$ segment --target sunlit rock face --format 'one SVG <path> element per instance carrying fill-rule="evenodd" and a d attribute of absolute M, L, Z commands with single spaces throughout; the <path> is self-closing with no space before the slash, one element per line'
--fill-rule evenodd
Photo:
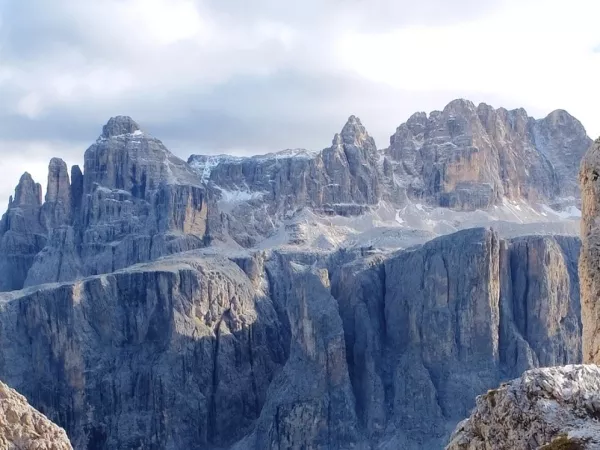
<path fill-rule="evenodd" d="M 72 450 L 72 447 L 64 430 L 54 424 L 28 404 L 27 399 L 0 381 L 0 448 L 8 450 Z"/>
<path fill-rule="evenodd" d="M 71 280 L 94 274 L 106 273 L 138 263 L 153 260 L 160 256 L 204 246 L 207 235 L 207 203 L 205 191 L 199 179 L 187 164 L 170 153 L 159 140 L 145 134 L 130 117 L 119 116 L 110 119 L 97 141 L 85 153 L 83 174 L 77 165 L 71 169 L 71 180 L 65 162 L 55 157 L 50 161 L 45 203 L 41 202 L 41 188 L 26 173 L 22 178 L 0 228 L 3 250 L 0 254 L 0 288 L 5 291 L 43 283 Z"/>
<path fill-rule="evenodd" d="M 580 179 L 582 195 L 582 219 L 581 224 L 582 250 L 579 268 L 581 280 L 582 308 L 584 361 L 591 363 L 600 363 L 600 301 L 600 269 L 600 228 L 599 224 L 600 210 L 600 138 L 590 148 L 581 165 Z"/>
<path fill-rule="evenodd" d="M 562 449 L 590 450 L 600 448 L 600 426 L 597 419 L 600 383 L 600 369 L 594 365 L 571 365 L 566 366 L 529 370 L 519 378 L 490 391 L 477 398 L 477 406 L 469 418 L 459 424 L 445 450 L 482 450 L 491 448 L 499 450 Z"/>

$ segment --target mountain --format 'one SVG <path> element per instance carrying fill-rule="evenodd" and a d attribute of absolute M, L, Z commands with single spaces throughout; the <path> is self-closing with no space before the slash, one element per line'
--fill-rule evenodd
<path fill-rule="evenodd" d="M 455 100 L 442 111 L 415 114 L 391 136 L 389 148 L 379 150 L 358 118 L 351 116 L 341 132 L 334 137 L 332 146 L 319 152 L 296 150 L 251 157 L 193 155 L 187 160 L 211 190 L 226 218 L 223 232 L 244 247 L 254 246 L 307 208 L 317 214 L 348 217 L 360 215 L 373 217 L 375 221 L 396 225 L 411 221 L 414 215 L 405 212 L 416 206 L 430 210 L 449 209 L 454 218 L 445 222 L 419 226 L 437 234 L 457 230 L 456 222 L 476 227 L 495 220 L 546 222 L 549 215 L 555 222 L 559 217 L 548 205 L 567 211 L 577 211 L 579 192 L 576 181 L 579 162 L 591 142 L 580 122 L 564 111 L 555 111 L 542 120 L 531 119 L 523 109 L 508 111 L 502 108 L 496 110 L 484 103 L 477 106 L 467 100 Z M 468 212 L 493 211 L 487 218 L 476 220 Z"/>
<path fill-rule="evenodd" d="M 512 112 L 457 100 L 440 112 L 417 114 L 398 128 L 388 149 L 378 149 L 359 119 L 353 116 L 323 151 L 290 150 L 256 157 L 192 156 L 186 164 L 126 116 L 111 118 L 85 153 L 83 171 L 55 158 L 50 161 L 46 196 L 28 173 L 23 175 L 0 223 L 0 292 L 0 335 L 0 378 L 23 393 L 35 407 L 66 429 L 75 449 L 269 449 L 292 448 L 341 449 L 442 449 L 455 425 L 468 414 L 479 394 L 532 368 L 581 362 L 581 312 L 577 266 L 581 243 L 572 231 L 578 224 L 578 192 L 569 178 L 574 163 L 588 139 L 578 121 L 560 110 L 537 122 L 520 110 Z"/>
<path fill-rule="evenodd" d="M 54 157 L 49 164 L 48 187 L 44 204 L 41 200 L 41 187 L 33 182 L 28 173 L 23 175 L 0 225 L 0 290 L 11 290 L 42 283 L 71 280 L 100 273 L 108 273 L 130 265 L 155 259 L 160 256 L 204 246 L 207 226 L 207 204 L 205 191 L 197 177 L 187 164 L 170 153 L 160 141 L 142 132 L 134 121 L 127 117 L 120 116 L 111 119 L 103 128 L 103 132 L 94 144 L 86 150 L 84 158 L 84 172 L 74 165 L 69 179 L 66 163 Z"/>
<path fill-rule="evenodd" d="M 600 270 L 598 249 L 599 237 L 598 218 L 600 214 L 600 185 L 598 180 L 600 169 L 600 138 L 589 149 L 581 163 L 579 178 L 582 192 L 582 222 L 581 226 L 582 246 L 579 262 L 579 273 L 581 285 L 581 309 L 583 358 L 587 365 L 556 367 L 527 371 L 519 378 L 479 396 L 476 407 L 468 418 L 459 424 L 453 434 L 446 450 L 461 450 L 485 448 L 526 450 L 535 448 L 546 449 L 600 449 L 600 430 L 598 419 L 600 381 L 598 332 L 600 325 L 598 301 Z"/>

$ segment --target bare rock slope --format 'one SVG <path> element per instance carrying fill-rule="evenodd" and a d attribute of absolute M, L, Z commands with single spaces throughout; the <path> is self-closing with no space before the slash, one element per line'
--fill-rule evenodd
<path fill-rule="evenodd" d="M 446 450 L 532 450 L 536 449 L 549 450 L 569 449 L 573 450 L 600 449 L 600 423 L 598 419 L 600 408 L 600 368 L 594 365 L 578 365 L 572 366 L 556 367 L 527 371 L 518 379 L 502 385 L 477 398 L 477 405 L 471 417 L 459 424 Z"/>
<path fill-rule="evenodd" d="M 25 398 L 14 390 L 0 382 L 0 450 L 73 450 L 64 430 L 50 421 L 43 415 L 30 406 Z"/>
<path fill-rule="evenodd" d="M 583 339 L 584 351 L 584 361 L 592 363 L 600 363 L 600 252 L 600 141 L 599 138 L 590 149 L 582 162 L 580 176 L 582 195 L 582 219 L 581 226 L 582 250 L 579 269 L 581 280 L 582 304 L 582 316 L 584 335 Z"/>

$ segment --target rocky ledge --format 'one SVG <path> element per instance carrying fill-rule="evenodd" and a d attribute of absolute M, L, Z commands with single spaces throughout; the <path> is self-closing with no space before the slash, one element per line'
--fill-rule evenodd
<path fill-rule="evenodd" d="M 571 365 L 562 367 L 536 369 L 525 372 L 521 377 L 487 393 L 477 398 L 477 405 L 471 417 L 459 424 L 446 450 L 528 450 L 532 449 L 557 450 L 580 450 L 600 448 L 600 423 L 598 419 L 600 412 L 600 368 L 594 365 Z"/>
<path fill-rule="evenodd" d="M 0 381 L 0 450 L 73 450 L 64 430 L 53 423 L 42 414 L 29 405 L 26 398 Z"/>

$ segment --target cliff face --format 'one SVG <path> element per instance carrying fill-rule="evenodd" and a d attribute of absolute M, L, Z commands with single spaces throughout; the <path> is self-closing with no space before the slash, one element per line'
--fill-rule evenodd
<path fill-rule="evenodd" d="M 579 362 L 581 355 L 576 343 L 580 337 L 577 277 L 573 271 L 578 251 L 577 239 L 542 237 L 505 241 L 489 230 L 474 229 L 443 237 L 416 248 L 389 255 L 365 251 L 324 253 L 269 252 L 223 257 L 206 250 L 185 253 L 77 282 L 3 294 L 0 298 L 0 376 L 25 393 L 35 406 L 66 428 L 76 449 L 138 448 L 175 449 L 245 448 L 441 448 L 453 425 L 472 408 L 474 398 L 513 373 L 542 364 Z M 523 270 L 530 275 L 530 288 L 521 290 Z"/>
<path fill-rule="evenodd" d="M 540 121 L 529 117 L 525 110 L 495 109 L 485 103 L 477 106 L 467 100 L 456 100 L 447 105 L 443 111 L 415 114 L 392 135 L 388 149 L 377 151 L 374 143 L 358 119 L 352 115 L 339 136 L 334 137 L 333 146 L 320 152 L 290 151 L 250 158 L 214 157 L 193 154 L 188 161 L 207 182 L 212 182 L 219 190 L 232 191 L 244 190 L 270 205 L 272 214 L 277 211 L 281 214 L 306 206 L 329 209 L 339 213 L 345 204 L 354 203 L 360 209 L 384 200 L 402 206 L 407 198 L 433 205 L 462 210 L 484 209 L 502 203 L 503 199 L 551 203 L 565 197 L 579 197 L 576 179 L 579 162 L 591 142 L 580 122 L 565 111 L 555 111 Z"/>
<path fill-rule="evenodd" d="M 0 448 L 4 450 L 73 450 L 64 430 L 58 427 L 29 405 L 24 397 L 0 381 Z"/>
<path fill-rule="evenodd" d="M 581 279 L 582 309 L 584 357 L 584 362 L 595 363 L 600 363 L 600 305 L 597 301 L 600 297 L 600 246 L 600 228 L 598 219 L 600 215 L 600 140 L 597 140 L 589 150 L 581 164 L 580 179 L 582 195 L 582 218 L 581 227 L 582 247 L 581 258 L 579 264 L 579 271 Z"/>
<path fill-rule="evenodd" d="M 21 178 L 15 192 L 15 196 L 10 198 L 8 210 L 3 216 L 0 222 L 0 291 L 20 289 L 23 285 L 35 257 L 47 243 L 46 231 L 41 216 L 42 199 L 41 186 L 35 183 L 29 174 L 25 173 Z"/>
<path fill-rule="evenodd" d="M 352 115 L 329 147 L 317 153 L 297 150 L 246 158 L 193 155 L 187 163 L 174 156 L 159 140 L 142 131 L 132 118 L 121 116 L 111 118 L 94 144 L 85 151 L 83 171 L 75 165 L 69 174 L 66 164 L 56 157 L 50 160 L 45 201 L 41 200 L 41 188 L 25 173 L 0 224 L 0 292 L 49 282 L 66 281 L 106 273 L 166 255 L 203 247 L 214 241 L 247 248 L 271 246 L 264 242 L 303 244 L 314 234 L 307 222 L 319 222 L 322 227 L 322 247 L 336 247 L 340 241 L 334 233 L 351 234 L 354 226 L 364 231 L 366 221 L 407 229 L 416 221 L 424 230 L 440 234 L 467 227 L 450 215 L 457 212 L 471 212 L 478 226 L 487 213 L 489 220 L 511 220 L 522 223 L 528 214 L 536 221 L 552 221 L 550 204 L 576 205 L 579 193 L 572 183 L 575 167 L 589 142 L 581 123 L 564 111 L 558 111 L 539 121 L 532 119 L 522 109 L 510 111 L 456 99 L 440 112 L 415 114 L 395 131 L 388 149 L 379 149 L 359 119 Z M 447 216 L 442 210 L 434 221 L 424 217 L 424 207 L 452 210 Z M 520 201 L 525 210 L 505 204 Z M 332 218 L 343 224 L 333 231 Z"/>
<path fill-rule="evenodd" d="M 578 285 L 576 267 L 579 245 L 575 238 L 531 237 L 508 241 L 500 239 L 492 232 L 478 228 L 434 240 L 416 249 L 402 252 L 381 262 L 379 256 L 345 265 L 332 281 L 346 333 L 347 355 L 361 423 L 371 436 L 384 436 L 392 426 L 396 431 L 390 442 L 402 448 L 441 448 L 454 423 L 466 416 L 472 407 L 475 396 L 496 385 L 501 380 L 537 365 L 579 362 L 581 358 Z M 522 290 L 523 271 L 528 274 L 529 289 Z M 521 260 L 524 245 L 532 256 L 527 260 Z M 556 290 L 557 284 L 565 288 Z"/>

